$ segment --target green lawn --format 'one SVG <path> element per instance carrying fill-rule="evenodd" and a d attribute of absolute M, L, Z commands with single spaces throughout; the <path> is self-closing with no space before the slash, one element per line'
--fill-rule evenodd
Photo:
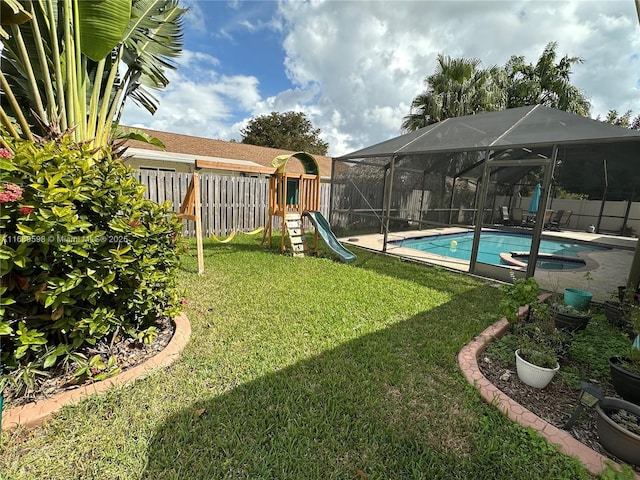
<path fill-rule="evenodd" d="M 591 478 L 578 462 L 562 455 L 535 434 L 511 423 L 466 383 L 456 364 L 456 354 L 468 341 L 497 319 L 498 290 L 471 277 L 416 265 L 358 250 L 358 262 L 348 266 L 328 259 L 287 257 L 260 248 L 259 237 L 243 236 L 228 244 L 205 243 L 206 275 L 196 275 L 195 247 L 184 259 L 180 277 L 188 302 L 185 308 L 193 328 L 192 338 L 178 363 L 135 383 L 64 409 L 41 429 L 1 434 L 0 469 L 2 479 L 176 479 L 205 480 L 221 478 L 278 479 L 561 479 Z"/>

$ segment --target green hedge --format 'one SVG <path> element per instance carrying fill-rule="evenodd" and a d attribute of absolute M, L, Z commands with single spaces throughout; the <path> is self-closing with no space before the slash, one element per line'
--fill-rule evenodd
<path fill-rule="evenodd" d="M 141 338 L 152 330 L 158 316 L 176 315 L 179 304 L 174 275 L 178 262 L 178 244 L 182 227 L 167 203 L 160 205 L 143 198 L 145 187 L 132 177 L 130 169 L 108 151 L 91 151 L 87 145 L 77 145 L 67 138 L 43 144 L 13 139 L 3 134 L 6 149 L 0 149 L 0 269 L 2 276 L 0 287 L 0 337 L 5 371 L 17 378 L 23 377 L 22 387 L 33 381 L 33 373 L 52 368 L 63 362 L 81 369 L 83 356 L 74 354 L 80 348 L 123 332 Z"/>

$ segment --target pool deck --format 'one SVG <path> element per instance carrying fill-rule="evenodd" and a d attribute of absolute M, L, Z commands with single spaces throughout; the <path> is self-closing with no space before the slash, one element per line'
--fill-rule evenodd
<path fill-rule="evenodd" d="M 542 237 L 547 239 L 560 238 L 610 247 L 610 250 L 588 252 L 580 256 L 586 263 L 585 267 L 572 270 L 536 270 L 535 277 L 542 289 L 552 292 L 561 293 L 566 288 L 576 288 L 592 292 L 594 301 L 602 302 L 608 299 L 613 292 L 617 292 L 617 286 L 626 284 L 637 241 L 636 238 L 625 237 L 566 230 L 560 232 L 545 230 Z M 469 272 L 469 261 L 457 259 L 387 244 L 387 254 L 443 267 L 448 269 L 465 272 Z M 470 228 L 449 227 L 389 233 L 388 242 L 425 236 L 468 232 Z M 370 234 L 366 235 L 356 235 L 339 239 L 342 243 L 380 252 L 382 251 L 383 241 L 383 234 Z M 523 231 L 496 227 L 499 231 Z M 590 281 L 585 276 L 586 272 L 590 272 Z M 496 268 L 514 268 L 505 266 Z"/>

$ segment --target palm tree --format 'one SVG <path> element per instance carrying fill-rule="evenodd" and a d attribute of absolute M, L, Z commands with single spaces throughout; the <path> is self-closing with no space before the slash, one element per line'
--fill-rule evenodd
<path fill-rule="evenodd" d="M 584 116 L 589 116 L 590 104 L 585 94 L 570 83 L 571 67 L 575 64 L 583 63 L 583 59 L 576 57 L 563 56 L 557 64 L 556 57 L 557 42 L 549 42 L 535 65 L 525 63 L 523 56 L 512 56 L 505 66 L 506 73 L 508 80 L 508 108 L 539 104 Z"/>
<path fill-rule="evenodd" d="M 104 0 L 97 2 L 74 0 L 42 0 L 34 1 L 0 0 L 3 15 L 1 22 L 8 29 L 0 28 L 3 45 L 0 74 L 0 85 L 5 94 L 0 105 L 0 122 L 11 136 L 33 139 L 33 135 L 57 135 L 69 129 L 75 141 L 88 141 L 99 147 L 109 142 L 125 101 L 129 97 L 153 113 L 157 107 L 157 101 L 146 88 L 161 89 L 169 83 L 163 71 L 176 68 L 171 60 L 181 53 L 182 16 L 186 10 L 178 6 L 178 0 Z M 121 76 L 120 65 L 125 64 L 125 71 Z"/>
<path fill-rule="evenodd" d="M 505 77 L 501 69 L 495 66 L 488 69 L 480 69 L 480 63 L 478 59 L 452 58 L 448 56 L 438 55 L 436 72 L 425 79 L 427 90 L 415 97 L 412 102 L 410 114 L 403 119 L 402 130 L 407 131 L 412 131 L 430 124 L 438 122 L 447 118 L 502 109 L 506 107 L 506 99 L 504 88 Z"/>

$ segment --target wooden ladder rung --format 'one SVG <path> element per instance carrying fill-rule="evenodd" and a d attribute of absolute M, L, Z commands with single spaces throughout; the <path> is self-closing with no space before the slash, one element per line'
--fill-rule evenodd
<path fill-rule="evenodd" d="M 308 250 L 305 240 L 304 232 L 302 224 L 302 220 L 299 214 L 290 213 L 285 215 L 285 222 L 293 257 L 304 257 L 304 255 Z"/>

